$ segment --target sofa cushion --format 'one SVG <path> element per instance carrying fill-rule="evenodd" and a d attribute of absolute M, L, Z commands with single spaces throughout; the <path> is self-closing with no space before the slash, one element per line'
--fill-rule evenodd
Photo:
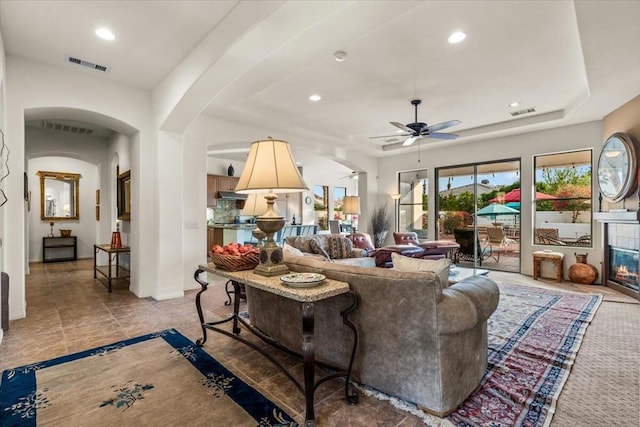
<path fill-rule="evenodd" d="M 391 256 L 393 264 L 393 268 L 402 271 L 430 271 L 436 273 L 439 277 L 442 288 L 446 288 L 448 285 L 449 272 L 450 264 L 450 260 L 447 258 L 436 260 L 423 259 L 407 257 L 400 255 L 396 253 L 392 253 Z"/>
<path fill-rule="evenodd" d="M 322 255 L 328 259 L 332 259 L 331 258 L 328 254 L 325 247 L 325 243 L 326 239 L 322 239 L 315 236 L 309 239 L 309 245 L 311 249 L 311 253 Z"/>
<path fill-rule="evenodd" d="M 331 235 L 327 237 L 327 244 L 326 251 L 331 259 L 338 259 L 351 258 L 352 256 L 353 244 L 351 240 L 346 237 L 339 235 Z"/>
<path fill-rule="evenodd" d="M 285 238 L 285 243 L 286 243 L 295 248 L 301 250 L 299 251 L 310 253 L 314 253 L 313 249 L 311 248 L 310 243 L 313 237 L 295 236 L 289 236 Z"/>
<path fill-rule="evenodd" d="M 304 254 L 301 250 L 285 242 L 283 246 L 283 253 L 286 254 L 298 256 L 303 256 Z"/>

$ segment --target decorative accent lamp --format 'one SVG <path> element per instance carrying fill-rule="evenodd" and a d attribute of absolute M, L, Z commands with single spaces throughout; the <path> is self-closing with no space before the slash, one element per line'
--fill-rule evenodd
<path fill-rule="evenodd" d="M 120 248 L 122 247 L 121 236 L 119 228 L 119 223 L 120 222 L 116 221 L 116 231 L 112 233 L 111 248 Z"/>
<path fill-rule="evenodd" d="M 241 215 L 246 216 L 258 216 L 262 215 L 267 211 L 268 205 L 263 193 L 253 193 L 249 194 L 244 206 L 241 212 Z M 257 248 L 261 248 L 263 246 L 262 241 L 266 238 L 266 234 L 258 227 L 253 229 L 252 234 L 258 241 Z"/>
<path fill-rule="evenodd" d="M 343 202 L 343 213 L 346 215 L 360 215 L 360 196 L 345 196 Z M 352 218 L 352 233 L 356 233 L 356 228 Z"/>
<path fill-rule="evenodd" d="M 234 192 L 242 194 L 260 193 L 269 192 L 263 196 L 267 202 L 267 211 L 262 215 L 256 218 L 257 227 L 266 234 L 266 242 L 260 250 L 260 264 L 253 270 L 256 274 L 267 276 L 274 276 L 289 273 L 288 267 L 283 263 L 282 250 L 273 239 L 273 235 L 285 225 L 285 219 L 274 210 L 274 204 L 277 197 L 276 193 L 302 192 L 308 189 L 301 176 L 292 156 L 289 144 L 285 141 L 269 139 L 253 142 L 244 168 Z"/>

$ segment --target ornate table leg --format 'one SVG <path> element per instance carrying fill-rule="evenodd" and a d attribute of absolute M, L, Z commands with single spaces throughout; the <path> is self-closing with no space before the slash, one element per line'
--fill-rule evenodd
<path fill-rule="evenodd" d="M 351 305 L 340 313 L 343 319 L 343 324 L 350 328 L 352 330 L 354 338 L 352 350 L 348 369 L 345 381 L 345 397 L 348 403 L 352 405 L 358 404 L 359 396 L 357 391 L 351 384 L 351 391 L 349 391 L 350 381 L 354 358 L 358 343 L 358 334 L 355 325 L 349 320 L 348 315 L 356 309 L 358 304 L 357 296 L 354 291 L 350 290 L 347 294 L 353 301 Z"/>
<path fill-rule="evenodd" d="M 306 405 L 305 426 L 308 427 L 315 426 L 314 401 L 315 383 L 314 379 L 315 359 L 314 328 L 314 307 L 312 303 L 303 303 L 302 308 L 302 316 L 303 338 L 302 347 L 304 366 L 304 388 Z"/>
<path fill-rule="evenodd" d="M 108 260 L 109 258 L 108 267 L 108 292 L 112 293 L 112 258 L 111 254 L 108 254 Z"/>
<path fill-rule="evenodd" d="M 240 334 L 240 328 L 238 324 L 239 311 L 240 297 L 240 292 L 241 284 L 235 281 L 230 281 L 234 288 L 234 304 L 233 327 L 233 333 L 237 335 Z"/>
<path fill-rule="evenodd" d="M 205 271 L 201 269 L 197 269 L 194 274 L 195 281 L 201 285 L 202 289 L 197 293 L 196 298 L 196 307 L 200 322 L 203 334 L 203 338 L 197 340 L 195 344 L 201 347 L 206 342 L 207 338 L 207 330 L 204 325 L 205 323 L 201 305 L 201 294 L 206 291 L 209 283 L 201 281 L 199 277 L 200 273 Z"/>

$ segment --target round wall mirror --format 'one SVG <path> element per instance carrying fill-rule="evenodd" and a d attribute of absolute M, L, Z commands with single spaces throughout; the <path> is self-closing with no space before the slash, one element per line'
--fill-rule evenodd
<path fill-rule="evenodd" d="M 636 189 L 636 173 L 637 169 L 636 144 L 632 137 L 623 133 L 613 133 L 605 142 L 597 164 L 597 180 L 600 191 L 604 198 L 611 202 L 619 202 L 629 195 L 631 191 Z"/>

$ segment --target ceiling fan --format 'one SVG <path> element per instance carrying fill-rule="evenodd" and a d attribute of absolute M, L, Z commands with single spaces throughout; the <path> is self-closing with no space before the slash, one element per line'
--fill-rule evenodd
<path fill-rule="evenodd" d="M 349 175 L 346 175 L 339 178 L 340 180 L 343 179 L 349 178 L 352 179 L 357 180 L 359 177 L 358 173 L 356 171 L 352 171 Z"/>
<path fill-rule="evenodd" d="M 432 125 L 428 125 L 422 122 L 418 122 L 417 115 L 417 108 L 421 103 L 421 99 L 415 99 L 410 102 L 415 107 L 415 122 L 404 125 L 398 122 L 389 122 L 393 125 L 407 133 L 403 134 L 399 134 L 385 136 L 369 137 L 372 138 L 406 137 L 406 138 L 402 145 L 407 146 L 411 145 L 420 138 L 455 139 L 459 136 L 455 134 L 437 132 L 443 129 L 457 125 L 462 122 L 458 120 L 452 120 Z"/>

